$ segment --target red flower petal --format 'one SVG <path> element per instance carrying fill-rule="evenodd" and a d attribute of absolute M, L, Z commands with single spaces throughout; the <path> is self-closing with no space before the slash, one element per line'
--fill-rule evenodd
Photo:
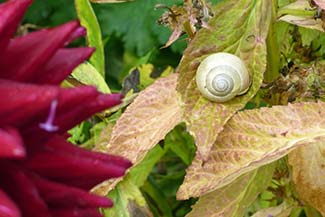
<path fill-rule="evenodd" d="M 103 181 L 109 178 L 122 176 L 125 172 L 125 167 L 121 167 L 119 163 L 115 163 L 115 161 L 106 162 L 99 159 L 93 157 L 89 157 L 81 156 L 72 152 L 66 152 L 60 151 L 50 146 L 45 145 L 42 149 L 37 152 L 32 154 L 24 163 L 27 168 L 41 175 L 49 178 L 52 180 L 58 181 L 66 183 L 74 183 L 77 179 L 76 186 L 80 187 L 78 185 L 80 179 L 87 180 L 87 183 L 93 184 L 91 186 L 87 185 L 82 187 L 90 188 L 99 183 L 97 181 Z"/>
<path fill-rule="evenodd" d="M 6 47 L 7 47 L 9 40 L 16 31 L 17 28 L 24 14 L 24 13 L 32 1 L 30 0 L 12 0 L 5 3 L 1 4 L 0 5 L 0 51 L 1 49 L 0 55 L 1 57 L 1 52 L 3 55 Z"/>
<path fill-rule="evenodd" d="M 55 86 L 42 86 L 32 85 L 15 82 L 4 80 L 0 80 L 0 100 L 1 104 L 0 111 L 0 124 L 5 126 L 10 124 L 16 126 L 29 119 L 32 117 L 40 114 L 39 112 L 43 110 L 45 112 L 47 108 L 50 104 L 52 100 L 58 97 L 59 87 Z"/>
<path fill-rule="evenodd" d="M 0 167 L 1 177 L 6 177 L 5 179 L 1 178 L 0 181 L 0 185 L 15 201 L 19 207 L 22 212 L 24 217 L 50 217 L 49 212 L 47 206 L 40 196 L 36 187 L 32 182 L 26 175 L 22 170 L 12 164 L 1 162 Z"/>
<path fill-rule="evenodd" d="M 0 79 L 0 102 L 6 102 L 1 104 L 0 109 L 0 124 L 5 126 L 7 125 L 22 126 L 31 125 L 25 129 L 31 128 L 33 123 L 38 126 L 39 122 L 44 122 L 48 114 L 51 103 L 54 99 L 58 100 L 58 113 L 68 111 L 75 108 L 77 104 L 92 102 L 95 97 L 100 93 L 93 87 L 62 88 L 57 86 L 43 85 L 37 85 L 14 82 Z"/>
<path fill-rule="evenodd" d="M 56 53 L 43 68 L 39 70 L 39 73 L 34 75 L 34 83 L 38 83 L 58 85 L 71 73 L 73 69 L 90 57 L 94 50 L 93 48 L 71 48 L 69 49 L 59 49 Z"/>
<path fill-rule="evenodd" d="M 57 208 L 61 207 L 81 207 L 86 208 L 107 207 L 111 207 L 113 204 L 111 200 L 107 198 L 92 194 L 86 191 L 73 187 L 61 184 L 47 180 L 35 175 L 31 175 L 30 177 L 36 185 L 41 196 L 52 208 L 57 207 Z"/>
<path fill-rule="evenodd" d="M 0 189 L 0 217 L 21 217 L 20 211 L 19 210 L 13 201 Z"/>
<path fill-rule="evenodd" d="M 79 27 L 71 34 L 70 34 L 69 38 L 66 42 L 65 45 L 68 45 L 69 43 L 82 36 L 85 36 L 87 32 L 85 28 L 81 26 Z"/>
<path fill-rule="evenodd" d="M 122 157 L 111 155 L 93 151 L 85 150 L 87 149 L 80 148 L 66 141 L 63 137 L 59 136 L 55 136 L 45 145 L 48 147 L 54 149 L 58 152 L 69 153 L 73 153 L 77 156 L 81 158 L 91 158 L 100 160 L 104 162 L 109 163 L 113 162 L 117 165 L 123 167 L 127 169 L 132 166 L 132 163 L 128 160 Z"/>
<path fill-rule="evenodd" d="M 34 73 L 52 57 L 58 49 L 64 46 L 65 42 L 69 40 L 71 35 L 79 26 L 79 21 L 73 21 L 60 26 L 55 28 L 42 30 L 34 32 L 18 38 L 14 39 L 10 42 L 5 55 L 0 59 L 0 64 L 2 72 L 1 77 L 15 80 L 20 81 L 25 81 L 32 82 L 31 78 L 33 77 Z"/>
<path fill-rule="evenodd" d="M 83 103 L 77 104 L 70 110 L 60 111 L 57 112 L 53 125 L 60 127 L 57 132 L 59 133 L 63 133 L 78 124 L 90 117 L 94 114 L 112 106 L 120 104 L 123 96 L 120 94 L 101 94 L 96 97 L 92 99 L 87 102 L 84 101 Z M 28 127 L 30 128 L 25 129 L 23 134 L 31 138 L 28 143 L 33 142 L 32 135 L 38 135 L 42 137 L 51 135 L 43 130 L 45 129 L 40 128 L 38 123 L 33 125 Z"/>
<path fill-rule="evenodd" d="M 53 217 L 102 217 L 102 216 L 97 209 L 86 209 L 76 208 L 74 209 L 55 209 L 51 210 L 51 213 Z"/>
<path fill-rule="evenodd" d="M 0 129 L 0 157 L 11 157 L 9 158 L 15 157 L 13 158 L 20 157 L 24 157 L 26 153 L 24 148 L 22 139 L 19 133 L 16 129 L 10 128 L 6 129 Z"/>
<path fill-rule="evenodd" d="M 58 115 L 55 121 L 56 126 L 57 125 L 61 127 L 60 128 L 59 132 L 63 133 L 64 132 L 70 129 L 74 126 L 80 123 L 90 117 L 94 114 L 103 110 L 110 107 L 120 104 L 122 101 L 123 96 L 120 94 L 101 94 L 91 102 L 87 104 L 81 104 L 69 112 L 64 113 Z"/>

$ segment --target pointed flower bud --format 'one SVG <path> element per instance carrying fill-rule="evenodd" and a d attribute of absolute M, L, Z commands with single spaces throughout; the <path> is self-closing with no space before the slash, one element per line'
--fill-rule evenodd
<path fill-rule="evenodd" d="M 117 94 L 103 94 L 97 91 L 95 87 L 85 86 L 65 89 L 60 87 L 60 83 L 68 76 L 77 65 L 85 61 L 94 52 L 94 48 L 65 48 L 71 41 L 86 34 L 86 30 L 80 26 L 78 21 L 73 21 L 57 27 L 33 32 L 29 34 L 15 38 L 13 36 L 24 14 L 32 0 L 9 0 L 0 5 L 0 134 L 0 216 L 17 217 L 101 217 L 98 207 L 110 207 L 114 204 L 110 199 L 91 194 L 88 190 L 108 178 L 123 176 L 127 168 L 132 165 L 129 161 L 120 157 L 85 150 L 66 141 L 67 131 L 95 113 L 120 103 L 123 95 Z"/>

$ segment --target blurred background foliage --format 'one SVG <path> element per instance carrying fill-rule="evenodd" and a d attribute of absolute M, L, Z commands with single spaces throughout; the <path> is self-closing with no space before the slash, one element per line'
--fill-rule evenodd
<path fill-rule="evenodd" d="M 186 46 L 186 42 L 185 37 L 182 37 L 170 47 L 164 49 L 160 49 L 167 41 L 171 33 L 170 29 L 157 24 L 157 20 L 165 11 L 165 9 L 155 9 L 155 4 L 163 4 L 169 6 L 182 4 L 183 0 L 137 0 L 132 2 L 115 4 L 93 4 L 94 9 L 102 30 L 106 61 L 106 79 L 109 85 L 112 90 L 120 90 L 123 78 L 127 75 L 130 69 L 140 63 L 151 63 L 155 66 L 154 70 L 160 71 L 169 66 L 176 67 Z M 35 0 L 25 17 L 24 23 L 32 24 L 41 27 L 54 26 L 77 18 L 73 0 Z M 218 2 L 218 0 L 211 0 L 212 4 Z"/>

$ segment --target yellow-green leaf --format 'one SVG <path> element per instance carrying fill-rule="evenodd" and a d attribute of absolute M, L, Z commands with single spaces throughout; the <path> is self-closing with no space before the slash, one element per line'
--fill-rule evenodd
<path fill-rule="evenodd" d="M 274 165 L 271 164 L 245 174 L 239 177 L 233 182 L 226 186 L 222 188 L 209 193 L 199 198 L 198 202 L 194 205 L 192 211 L 185 217 L 196 217 L 200 216 L 209 217 L 239 217 L 243 216 L 247 207 L 255 200 L 259 193 L 266 189 L 269 183 L 272 179 L 274 169 Z"/>
<path fill-rule="evenodd" d="M 101 34 L 101 30 L 95 14 L 89 0 L 75 0 L 75 5 L 78 17 L 82 26 L 84 26 L 87 30 L 87 35 L 86 39 L 87 39 L 88 46 L 97 48 L 96 49 L 96 50 L 91 57 L 89 61 L 104 78 L 105 76 L 105 66 L 104 51 L 102 39 Z"/>
<path fill-rule="evenodd" d="M 139 188 L 135 185 L 134 185 L 130 179 L 125 179 L 117 185 L 114 190 L 110 192 L 108 196 L 113 200 L 114 204 L 113 208 L 105 209 L 104 212 L 105 216 L 114 217 L 125 217 L 144 216 L 151 217 L 153 216 Z"/>
<path fill-rule="evenodd" d="M 177 89 L 180 94 L 183 105 L 183 111 L 185 120 L 187 124 L 187 128 L 194 138 L 198 149 L 197 154 L 197 159 L 207 159 L 210 150 L 224 124 L 255 95 L 262 82 L 263 74 L 266 68 L 266 39 L 271 16 L 271 0 L 227 0 L 217 5 L 215 15 L 208 24 L 210 28 L 202 29 L 198 32 L 185 51 L 181 62 L 178 68 L 180 74 Z M 235 54 L 244 61 L 249 71 L 252 80 L 252 84 L 248 92 L 225 103 L 215 103 L 208 100 L 201 95 L 196 85 L 195 77 L 197 68 L 201 61 L 210 54 L 217 52 L 226 52 Z"/>
<path fill-rule="evenodd" d="M 187 173 L 184 182 L 178 192 L 178 198 L 182 199 L 186 199 L 192 196 L 197 197 L 227 185 L 241 175 L 280 158 L 299 146 L 311 143 L 320 138 L 325 138 L 325 102 L 319 102 L 317 103 L 299 103 L 286 106 L 277 106 L 270 108 L 264 108 L 253 110 L 246 110 L 235 115 L 226 125 L 224 129 L 219 135 L 211 150 L 208 160 L 204 162 L 197 159 L 193 161 L 191 166 L 187 169 Z"/>
<path fill-rule="evenodd" d="M 318 30 L 323 32 L 325 31 L 323 27 L 322 28 L 323 23 L 321 19 L 319 18 L 315 18 L 316 10 L 316 9 L 311 7 L 309 1 L 305 0 L 298 0 L 294 2 L 283 7 L 279 9 L 277 14 L 279 18 L 279 20 L 283 21 L 299 26 L 312 29 Z"/>
<path fill-rule="evenodd" d="M 291 15 L 287 15 L 283 16 L 278 20 L 283 21 L 284 21 L 295 25 L 303 27 L 317 30 L 323 32 L 325 31 L 322 26 L 323 25 L 321 20 L 319 19 L 315 19 L 312 17 L 303 17 Z"/>
<path fill-rule="evenodd" d="M 104 79 L 94 67 L 89 63 L 84 63 L 75 68 L 71 76 L 77 80 L 81 83 L 87 85 L 91 85 L 96 86 L 98 90 L 104 93 L 110 93 L 110 90 L 107 85 Z"/>
<path fill-rule="evenodd" d="M 296 190 L 299 194 L 299 198 L 307 202 L 312 206 L 322 213 L 323 216 L 325 216 L 325 139 L 318 141 L 314 144 L 307 146 L 300 147 L 293 151 L 289 155 L 289 163 L 292 167 L 292 178 L 296 186 Z"/>

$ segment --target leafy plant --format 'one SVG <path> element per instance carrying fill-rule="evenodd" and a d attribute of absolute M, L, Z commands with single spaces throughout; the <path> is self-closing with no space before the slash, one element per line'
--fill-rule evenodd
<path fill-rule="evenodd" d="M 107 181 L 92 190 L 101 195 L 107 195 L 114 200 L 115 207 L 103 210 L 104 216 L 168 216 L 172 217 L 195 216 L 224 216 L 228 217 L 267 216 L 314 217 L 325 216 L 325 177 L 324 160 L 325 122 L 324 118 L 325 80 L 325 4 L 319 0 L 225 0 L 219 1 L 189 0 L 144 0 L 124 1 L 118 4 L 91 4 L 85 0 L 75 0 L 77 15 L 83 25 L 88 26 L 88 37 L 86 43 L 97 48 L 98 52 L 90 61 L 79 66 L 63 84 L 70 86 L 89 84 L 94 85 L 101 91 L 107 93 L 113 90 L 122 91 L 126 96 L 124 103 L 99 114 L 71 130 L 70 141 L 85 147 L 112 154 L 117 154 L 129 159 L 134 164 L 125 177 Z M 242 60 L 248 71 L 250 80 L 249 89 L 226 102 L 219 103 L 208 100 L 199 90 L 196 83 L 197 69 L 207 57 L 220 52 L 234 54 Z M 37 20 L 29 15 L 25 21 L 42 25 L 51 25 L 57 21 L 50 15 L 45 20 Z M 49 5 L 37 2 L 48 11 L 60 7 L 51 1 Z M 92 0 L 97 3 L 114 3 L 118 0 Z M 66 15 L 66 8 L 52 12 Z M 157 20 L 171 29 L 156 25 Z M 170 47 L 160 50 L 160 46 Z M 102 32 L 97 25 L 97 18 Z"/>
<path fill-rule="evenodd" d="M 273 216 L 297 216 L 304 211 L 307 216 L 316 215 L 317 211 L 311 209 L 311 205 L 324 215 L 324 170 L 321 166 L 323 161 L 323 144 L 325 133 L 323 114 L 325 104 L 321 101 L 324 96 L 324 45 L 320 43 L 324 38 L 324 9 L 316 1 L 311 4 L 306 1 L 266 1 L 244 0 L 236 1 L 226 0 L 212 7 L 214 16 L 208 21 L 207 26 L 198 30 L 190 41 L 177 68 L 175 73 L 165 78 L 161 78 L 140 93 L 135 100 L 120 117 L 113 128 L 110 136 L 107 140 L 107 151 L 114 154 L 118 153 L 132 161 L 136 165 L 143 165 L 146 161 L 146 157 L 159 141 L 170 141 L 164 136 L 169 132 L 183 120 L 186 124 L 186 129 L 194 138 L 197 150 L 194 159 L 186 170 L 186 177 L 177 192 L 177 198 L 184 200 L 194 197 L 199 199 L 186 216 L 251 216 L 263 216 L 263 212 Z M 248 92 L 224 103 L 217 103 L 207 100 L 198 90 L 195 79 L 197 69 L 201 61 L 211 54 L 217 52 L 226 52 L 234 54 L 242 59 L 247 67 L 251 78 L 251 85 Z M 147 201 L 155 216 L 175 216 L 172 210 L 164 212 L 157 207 L 164 194 L 157 196 L 149 190 L 151 196 Z M 188 165 L 188 156 L 192 156 L 189 145 L 184 150 L 170 149 Z M 179 147 L 183 146 L 190 140 L 173 143 Z M 306 162 L 307 155 L 316 158 L 313 162 Z M 269 195 L 270 202 L 265 201 L 261 195 Z M 285 162 L 286 167 L 280 167 L 276 162 Z M 289 164 L 282 160 L 289 154 Z M 317 171 L 319 178 L 313 181 L 315 175 L 313 171 Z M 141 191 L 147 195 L 145 186 Z M 276 176 L 281 170 L 283 175 Z M 269 108 L 258 108 L 265 105 Z M 121 24 L 118 28 L 126 27 Z"/>

